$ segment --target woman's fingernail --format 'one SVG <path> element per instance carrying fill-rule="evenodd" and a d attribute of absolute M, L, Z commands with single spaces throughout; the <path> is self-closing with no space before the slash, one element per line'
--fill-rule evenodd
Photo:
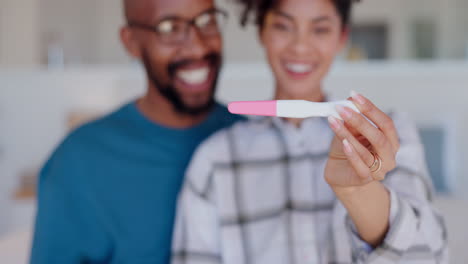
<path fill-rule="evenodd" d="M 358 93 L 353 90 L 351 92 L 351 97 L 360 104 L 363 105 L 365 104 L 365 99 L 362 95 Z"/>
<path fill-rule="evenodd" d="M 336 105 L 336 109 L 341 116 L 345 119 L 350 119 L 352 115 L 351 111 L 340 105 Z"/>
<path fill-rule="evenodd" d="M 352 152 L 352 148 L 348 140 L 346 139 L 344 139 L 343 142 L 344 151 L 349 154 L 353 153 Z"/>
<path fill-rule="evenodd" d="M 341 126 L 341 121 L 336 118 L 332 116 L 330 116 L 329 115 L 328 120 L 330 124 L 334 130 L 338 130 Z"/>

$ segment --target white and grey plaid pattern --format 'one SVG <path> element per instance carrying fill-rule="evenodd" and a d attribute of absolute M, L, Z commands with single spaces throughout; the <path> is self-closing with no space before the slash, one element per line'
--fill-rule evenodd
<path fill-rule="evenodd" d="M 222 263 L 235 264 L 292 263 L 447 263 L 446 233 L 442 218 L 436 214 L 429 203 L 431 188 L 418 138 L 413 126 L 407 122 L 395 120 L 400 133 L 402 149 L 397 158 L 399 166 L 387 176 L 385 183 L 391 193 L 390 229 L 385 240 L 380 247 L 372 250 L 360 239 L 345 210 L 323 178 L 323 171 L 328 155 L 328 147 L 333 135 L 325 119 L 318 118 L 305 120 L 301 129 L 297 129 L 276 118 L 264 118 L 238 124 L 217 134 L 204 143 L 196 153 L 187 173 L 186 181 L 180 197 L 173 248 L 173 263 Z"/>

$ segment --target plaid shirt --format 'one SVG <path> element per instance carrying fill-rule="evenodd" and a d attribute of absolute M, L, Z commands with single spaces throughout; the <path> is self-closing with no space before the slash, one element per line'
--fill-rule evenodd
<path fill-rule="evenodd" d="M 279 118 L 260 118 L 238 123 L 232 127 L 217 133 L 202 144 L 197 151 L 188 169 L 184 186 L 180 196 L 173 245 L 172 263 L 274 264 L 333 263 L 448 263 L 446 230 L 442 217 L 436 213 L 430 202 L 432 186 L 428 174 L 422 145 L 415 126 L 404 115 L 392 115 L 400 137 L 401 148 L 397 155 L 397 168 L 388 174 L 383 182 L 390 192 L 391 200 L 389 231 L 381 245 L 373 249 L 361 240 L 345 209 L 324 179 L 324 170 L 333 134 L 325 118 L 308 118 L 297 128 Z"/>

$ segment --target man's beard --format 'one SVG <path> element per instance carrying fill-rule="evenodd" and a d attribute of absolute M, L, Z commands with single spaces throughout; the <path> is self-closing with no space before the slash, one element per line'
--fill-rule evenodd
<path fill-rule="evenodd" d="M 182 114 L 194 116 L 208 112 L 213 106 L 215 104 L 214 95 L 216 88 L 219 73 L 221 66 L 221 57 L 219 53 L 209 53 L 202 59 L 208 61 L 210 68 L 215 69 L 214 79 L 209 90 L 210 92 L 208 101 L 202 105 L 192 106 L 188 105 L 183 101 L 182 97 L 178 92 L 172 83 L 167 84 L 163 84 L 156 75 L 153 69 L 148 53 L 143 49 L 142 57 L 143 63 L 149 79 L 153 85 L 160 93 L 163 96 L 171 103 L 176 111 Z M 191 63 L 195 61 L 192 60 L 182 60 L 168 65 L 167 71 L 171 80 L 174 80 L 178 68 Z"/>

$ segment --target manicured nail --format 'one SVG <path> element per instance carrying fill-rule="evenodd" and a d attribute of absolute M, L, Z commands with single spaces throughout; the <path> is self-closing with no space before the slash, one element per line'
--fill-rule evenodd
<path fill-rule="evenodd" d="M 346 139 L 343 140 L 344 151 L 349 154 L 353 153 L 352 152 L 352 148 L 348 140 Z"/>
<path fill-rule="evenodd" d="M 358 93 L 353 90 L 351 92 L 351 97 L 360 104 L 363 105 L 365 104 L 365 99 L 362 95 Z"/>
<path fill-rule="evenodd" d="M 330 116 L 329 115 L 328 120 L 333 129 L 334 130 L 338 130 L 341 126 L 341 121 L 336 118 L 332 116 Z"/>
<path fill-rule="evenodd" d="M 336 105 L 336 109 L 341 116 L 345 119 L 350 119 L 352 115 L 351 111 L 344 107 L 340 105 Z"/>

